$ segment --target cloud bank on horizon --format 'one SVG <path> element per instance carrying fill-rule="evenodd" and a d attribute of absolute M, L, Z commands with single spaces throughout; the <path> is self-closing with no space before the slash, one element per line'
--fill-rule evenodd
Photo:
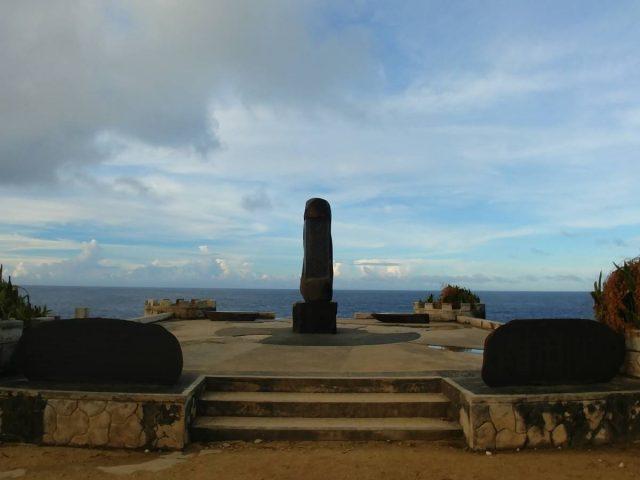
<path fill-rule="evenodd" d="M 638 58 L 640 4 L 629 0 L 608 4 L 585 1 L 450 2 L 432 1 L 387 2 L 187 0 L 171 2 L 78 1 L 24 1 L 0 4 L 0 260 L 19 283 L 33 284 L 288 288 L 297 286 L 301 267 L 303 202 L 318 195 L 332 204 L 336 288 L 436 288 L 447 281 L 477 289 L 542 290 L 588 290 L 600 270 L 640 253 L 640 62 Z"/>

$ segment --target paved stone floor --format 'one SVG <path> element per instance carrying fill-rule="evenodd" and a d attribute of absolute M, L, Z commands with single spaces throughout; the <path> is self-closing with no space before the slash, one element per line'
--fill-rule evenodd
<path fill-rule="evenodd" d="M 479 370 L 483 358 L 478 349 L 482 348 L 487 331 L 454 323 L 436 323 L 425 325 L 408 325 L 388 324 L 368 319 L 338 319 L 338 334 L 334 335 L 291 333 L 291 320 L 244 322 L 214 322 L 206 320 L 172 321 L 162 323 L 180 340 L 183 350 L 185 371 L 207 374 L 275 374 L 300 375 L 369 375 L 378 374 L 399 375 L 424 374 L 448 371 Z"/>

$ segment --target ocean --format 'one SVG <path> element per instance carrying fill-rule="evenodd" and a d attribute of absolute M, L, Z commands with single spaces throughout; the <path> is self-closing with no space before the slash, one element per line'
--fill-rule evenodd
<path fill-rule="evenodd" d="M 54 313 L 64 318 L 72 316 L 75 307 L 82 306 L 89 307 L 91 316 L 118 318 L 142 317 L 145 299 L 152 298 L 167 298 L 173 301 L 177 298 L 212 298 L 216 300 L 218 310 L 273 311 L 279 317 L 291 316 L 292 303 L 302 300 L 298 290 L 272 289 L 215 289 L 193 288 L 102 287 L 33 286 L 26 286 L 33 304 L 46 304 Z M 592 301 L 589 292 L 520 292 L 478 291 L 477 293 L 485 304 L 487 318 L 503 322 L 519 318 L 593 318 Z M 413 302 L 433 292 L 418 291 L 334 290 L 334 299 L 338 304 L 339 317 L 351 317 L 355 311 L 395 312 L 411 311 Z"/>

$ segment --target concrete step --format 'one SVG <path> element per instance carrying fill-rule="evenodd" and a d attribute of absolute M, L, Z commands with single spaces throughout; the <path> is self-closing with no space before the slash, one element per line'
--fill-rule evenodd
<path fill-rule="evenodd" d="M 334 417 L 358 418 L 369 417 L 422 417 L 445 418 L 450 402 L 442 393 L 315 393 L 279 392 L 205 392 L 200 399 L 198 410 L 199 415 L 216 416 L 283 417 L 304 417 L 311 418 Z"/>
<path fill-rule="evenodd" d="M 277 377 L 207 377 L 207 390 L 211 391 L 260 392 L 287 392 L 310 393 L 366 393 L 370 392 L 383 393 L 426 393 L 441 392 L 441 379 L 437 377 L 413 378 L 351 378 L 345 377 L 341 378 Z"/>
<path fill-rule="evenodd" d="M 250 440 L 259 439 L 273 441 L 306 441 L 310 440 L 325 441 L 410 440 L 441 440 L 461 437 L 461 427 L 455 422 L 429 418 L 302 418 L 290 417 L 286 418 L 276 417 L 198 417 L 191 428 L 191 436 L 195 441 Z"/>

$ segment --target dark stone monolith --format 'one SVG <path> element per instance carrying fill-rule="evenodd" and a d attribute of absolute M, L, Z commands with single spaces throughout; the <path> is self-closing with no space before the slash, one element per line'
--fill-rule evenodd
<path fill-rule="evenodd" d="M 313 198 L 306 202 L 304 217 L 304 231 L 303 235 L 304 255 L 302 273 L 300 281 L 300 291 L 305 301 L 294 304 L 293 309 L 293 331 L 297 333 L 336 333 L 336 324 L 337 304 L 332 302 L 333 284 L 333 259 L 331 229 L 331 211 L 329 203 L 325 199 Z"/>
<path fill-rule="evenodd" d="M 177 339 L 161 325 L 143 324 L 119 319 L 97 318 L 80 319 L 58 320 L 43 323 L 26 330 L 21 339 L 14 357 L 15 366 L 28 380 L 84 384 L 124 383 L 131 384 L 154 384 L 171 385 L 177 382 L 182 372 L 183 360 L 181 348 Z"/>
<path fill-rule="evenodd" d="M 624 359 L 625 351 L 624 337 L 603 324 L 592 320 L 580 319 L 532 319 L 530 320 L 514 320 L 500 327 L 489 335 L 485 341 L 482 371 L 482 378 L 489 387 L 530 385 L 582 384 L 606 382 L 612 379 L 619 371 Z"/>

